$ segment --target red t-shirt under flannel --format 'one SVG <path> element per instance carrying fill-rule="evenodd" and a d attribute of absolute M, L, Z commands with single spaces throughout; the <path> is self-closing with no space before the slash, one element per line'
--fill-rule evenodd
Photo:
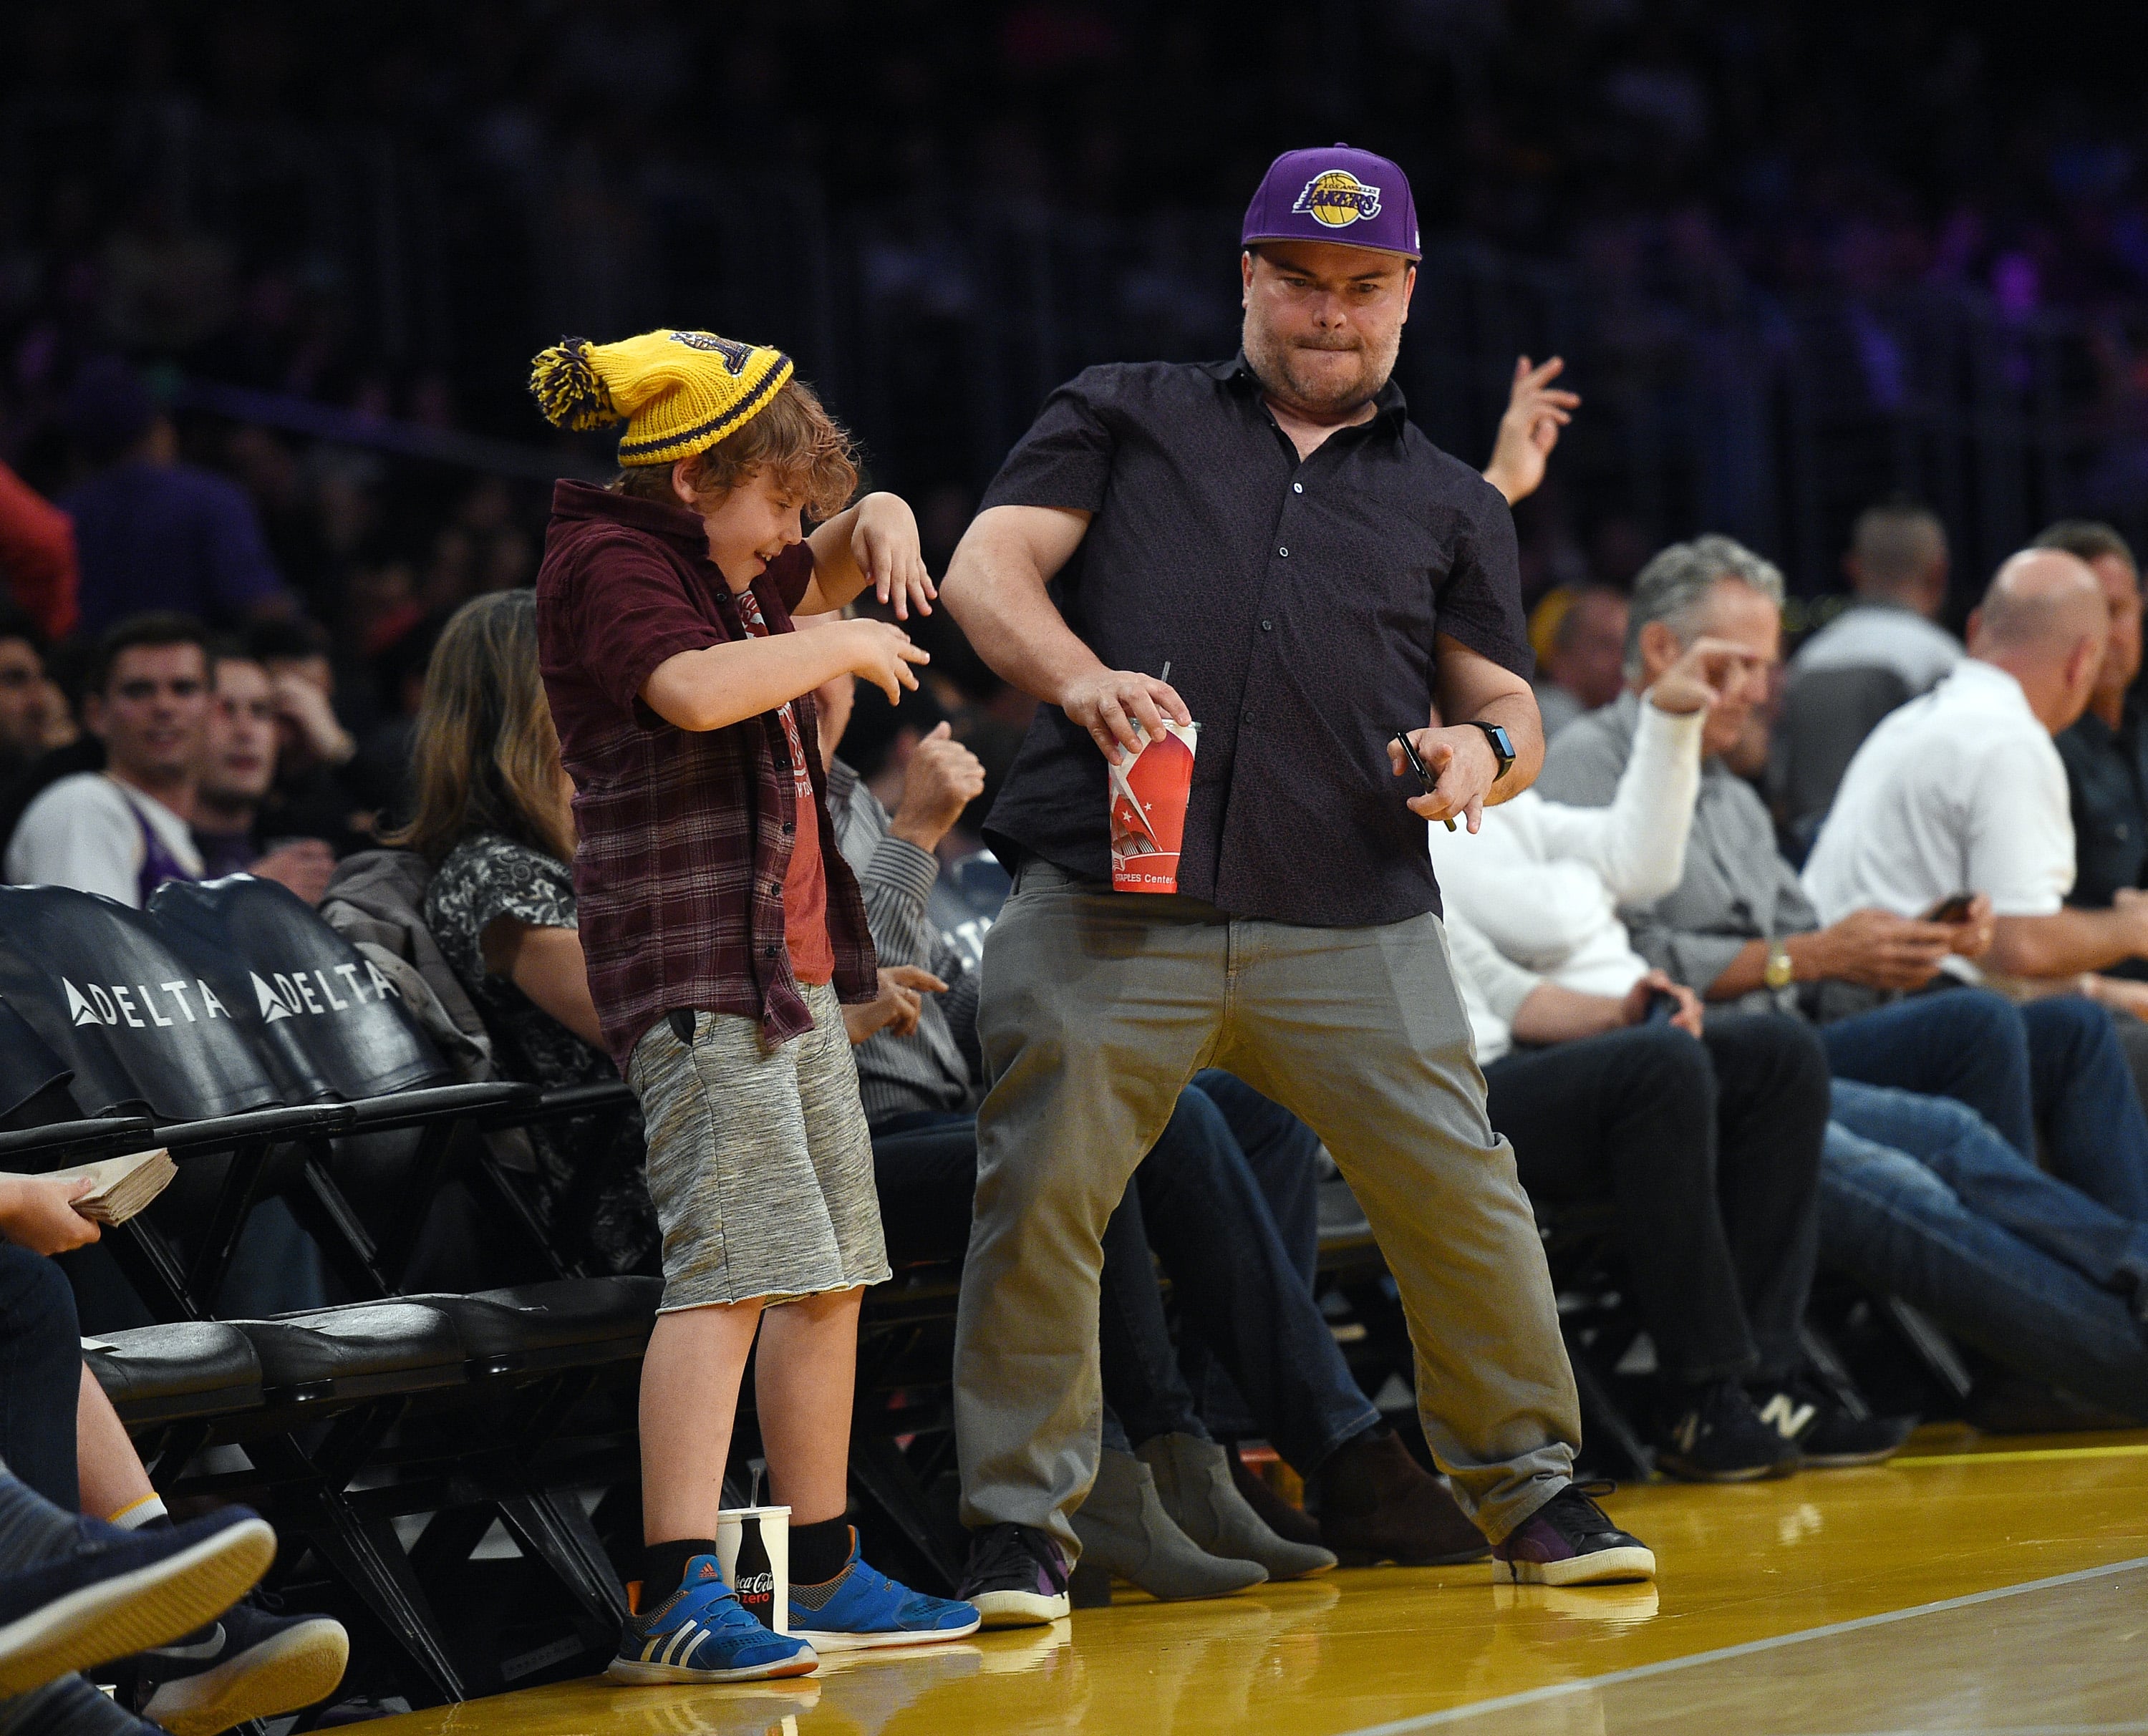
<path fill-rule="evenodd" d="M 792 736 L 814 792 L 811 845 L 817 843 L 833 983 L 844 1001 L 870 1001 L 876 991 L 875 960 L 856 880 L 834 844 L 811 696 L 718 730 L 684 731 L 660 720 L 639 697 L 650 675 L 670 655 L 749 636 L 739 603 L 708 556 L 701 520 L 692 511 L 566 481 L 557 484 L 538 587 L 540 664 L 566 767 L 576 786 L 578 920 L 592 994 L 612 1056 L 623 1072 L 635 1042 L 658 1018 L 684 1007 L 756 1017 L 772 1042 L 811 1029 L 786 939 L 785 896 L 800 810 Z M 790 612 L 812 577 L 811 552 L 802 543 L 777 559 L 750 591 L 770 630 L 790 631 Z"/>

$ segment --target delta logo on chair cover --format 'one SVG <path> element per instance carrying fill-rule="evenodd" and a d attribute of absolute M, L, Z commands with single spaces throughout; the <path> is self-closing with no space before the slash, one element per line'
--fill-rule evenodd
<path fill-rule="evenodd" d="M 61 977 L 73 1025 L 147 1029 L 232 1016 L 206 981 L 177 979 L 152 986 L 90 983 L 84 988 Z M 336 966 L 332 971 L 318 969 L 269 972 L 273 982 L 253 970 L 248 972 L 257 996 L 258 1015 L 265 1024 L 300 1016 L 327 1016 L 389 998 L 402 999 L 400 990 L 369 960 Z M 344 992 L 339 994 L 330 976 L 343 979 Z"/>

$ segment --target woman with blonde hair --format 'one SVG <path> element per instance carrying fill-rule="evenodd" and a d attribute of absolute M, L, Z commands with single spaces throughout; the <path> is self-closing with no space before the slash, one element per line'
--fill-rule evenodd
<path fill-rule="evenodd" d="M 576 843 L 570 785 L 540 673 L 534 593 L 521 590 L 479 596 L 450 618 L 430 659 L 414 746 L 414 817 L 389 841 L 419 852 L 434 869 L 424 908 L 426 922 L 490 1031 L 503 1075 L 550 1087 L 615 1079 L 587 983 L 570 866 Z M 534 1136 L 545 1216 L 563 1243 L 583 1242 L 593 1264 L 611 1272 L 655 1271 L 659 1232 L 643 1176 L 639 1125 L 632 1117 L 606 1147 L 575 1147 L 542 1128 Z"/>

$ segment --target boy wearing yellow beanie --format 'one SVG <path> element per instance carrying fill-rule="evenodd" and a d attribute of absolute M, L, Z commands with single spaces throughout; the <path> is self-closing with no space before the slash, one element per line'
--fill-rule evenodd
<path fill-rule="evenodd" d="M 876 493 L 846 507 L 857 479 L 848 440 L 780 352 L 699 332 L 662 330 L 601 347 L 571 339 L 536 359 L 531 389 L 555 424 L 584 429 L 624 421 L 620 476 L 610 489 L 560 482 L 538 585 L 540 664 L 575 799 L 577 909 L 590 991 L 610 1050 L 644 1109 L 649 1182 L 664 1234 L 665 1294 L 643 1367 L 640 1410 L 645 1540 L 640 1599 L 610 1673 L 625 1682 L 722 1681 L 806 1673 L 821 1649 L 933 1641 L 975 1631 L 974 1608 L 910 1592 L 863 1563 L 844 1517 L 857 1312 L 864 1287 L 888 1277 L 866 1129 L 841 1006 L 875 1001 L 879 986 L 862 902 L 827 815 L 811 690 L 846 671 L 871 680 L 896 701 L 926 657 L 896 625 L 864 619 L 798 635 L 790 616 L 837 610 L 870 583 L 900 618 L 932 606 L 914 516 L 897 496 Z M 741 1602 L 768 1607 L 765 1585 L 725 1584 L 713 1540 L 740 1381 L 758 1331 L 757 1407 L 775 1499 L 790 1507 L 790 1633 L 773 1633 Z"/>

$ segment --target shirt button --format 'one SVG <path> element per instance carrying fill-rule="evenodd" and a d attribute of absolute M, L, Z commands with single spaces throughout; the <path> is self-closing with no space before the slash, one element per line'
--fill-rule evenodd
<path fill-rule="evenodd" d="M 1287 547 L 1279 547 L 1278 551 L 1279 556 L 1287 558 L 1289 552 Z"/>
<path fill-rule="evenodd" d="M 1305 491 L 1302 483 L 1294 482 L 1292 485 L 1293 492 L 1301 494 Z"/>
<path fill-rule="evenodd" d="M 776 948 L 771 945 L 764 947 L 764 957 L 773 958 L 776 953 Z"/>
<path fill-rule="evenodd" d="M 1267 632 L 1272 630 L 1272 621 L 1263 618 L 1259 624 L 1261 630 Z"/>
<path fill-rule="evenodd" d="M 781 883 L 771 882 L 769 887 L 770 896 L 780 897 L 783 895 L 783 887 Z"/>

